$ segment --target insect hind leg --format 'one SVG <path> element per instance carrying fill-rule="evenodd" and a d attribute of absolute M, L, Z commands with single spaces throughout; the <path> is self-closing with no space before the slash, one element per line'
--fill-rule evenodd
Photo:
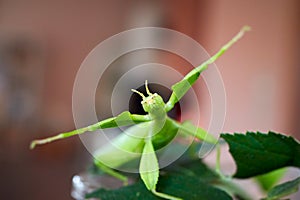
<path fill-rule="evenodd" d="M 97 167 L 105 173 L 113 177 L 122 181 L 123 183 L 123 185 L 128 185 L 128 177 L 127 177 L 124 175 L 106 166 L 106 165 L 95 159 L 95 161 L 94 162 Z"/>

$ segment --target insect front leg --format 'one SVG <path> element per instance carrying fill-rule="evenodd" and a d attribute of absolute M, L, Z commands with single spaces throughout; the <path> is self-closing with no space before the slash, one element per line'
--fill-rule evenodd
<path fill-rule="evenodd" d="M 89 131 L 93 131 L 101 129 L 111 128 L 132 125 L 144 122 L 150 121 L 150 119 L 148 115 L 143 115 L 131 114 L 130 112 L 126 111 L 117 116 L 103 120 L 92 125 L 78 129 L 68 132 L 58 134 L 58 135 L 42 139 L 32 141 L 30 145 L 30 149 L 34 149 L 36 145 L 40 145 L 52 142 L 58 140 L 70 137 L 76 135 L 82 134 Z"/>
<path fill-rule="evenodd" d="M 224 53 L 235 43 L 243 36 L 245 32 L 250 30 L 250 27 L 246 26 L 244 26 L 230 41 L 223 46 L 221 48 L 217 53 L 204 62 L 202 64 L 191 71 L 180 81 L 171 86 L 173 91 L 169 100 L 166 104 L 165 109 L 167 112 L 171 110 L 174 106 L 186 93 L 198 79 L 201 73 L 208 68 L 209 65 L 213 63 Z"/>

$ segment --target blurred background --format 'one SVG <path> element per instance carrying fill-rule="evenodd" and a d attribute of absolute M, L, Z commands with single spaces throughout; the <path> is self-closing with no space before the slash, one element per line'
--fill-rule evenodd
<path fill-rule="evenodd" d="M 115 34 L 128 29 L 146 26 L 157 26 L 173 29 L 188 35 L 197 41 L 211 54 L 215 53 L 221 45 L 228 41 L 243 25 L 251 25 L 252 31 L 216 62 L 224 80 L 227 97 L 227 111 L 224 132 L 243 132 L 247 130 L 274 131 L 292 135 L 300 139 L 299 107 L 300 97 L 300 46 L 300 2 L 296 0 L 267 0 L 263 1 L 215 0 L 206 1 L 198 0 L 181 1 L 177 0 L 152 1 L 138 0 L 83 1 L 65 0 L 56 1 L 45 0 L 41 1 L 35 0 L 0 0 L 0 178 L 0 199 L 51 199 L 70 200 L 71 180 L 73 175 L 87 168 L 91 158 L 77 137 L 55 143 L 30 151 L 29 144 L 32 139 L 48 136 L 58 132 L 74 129 L 72 114 L 72 89 L 76 73 L 87 54 L 100 42 Z M 166 56 L 163 59 L 165 63 L 179 70 L 187 65 L 186 61 Z M 104 95 L 106 90 L 110 90 L 109 77 L 105 85 L 100 85 L 99 92 Z M 117 77 L 122 71 L 121 65 L 109 73 Z M 207 94 L 198 94 L 200 102 L 205 105 Z M 105 103 L 99 101 L 98 107 L 105 107 Z M 201 87 L 201 81 L 196 87 Z"/>

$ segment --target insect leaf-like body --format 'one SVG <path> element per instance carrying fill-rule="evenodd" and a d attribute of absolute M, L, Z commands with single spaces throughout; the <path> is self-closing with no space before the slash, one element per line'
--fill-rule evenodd
<path fill-rule="evenodd" d="M 94 155 L 96 160 L 105 164 L 109 162 L 109 167 L 113 168 L 117 168 L 122 165 L 132 160 L 140 157 L 143 150 L 145 144 L 144 139 L 147 135 L 151 127 L 151 122 L 145 122 L 135 126 L 130 127 L 123 133 L 118 136 L 112 140 L 110 144 L 105 145 L 105 146 L 97 150 Z"/>

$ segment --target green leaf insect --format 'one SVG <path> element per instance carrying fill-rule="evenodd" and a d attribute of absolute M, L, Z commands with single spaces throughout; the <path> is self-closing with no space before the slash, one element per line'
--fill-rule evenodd
<path fill-rule="evenodd" d="M 127 177 L 112 169 L 114 169 L 140 157 L 140 165 L 139 169 L 140 175 L 147 189 L 157 196 L 167 199 L 182 199 L 156 191 L 156 187 L 159 177 L 159 165 L 155 151 L 165 146 L 174 139 L 177 133 L 187 136 L 188 135 L 209 143 L 216 144 L 219 140 L 208 133 L 203 129 L 199 128 L 188 122 L 181 123 L 168 117 L 167 114 L 174 106 L 187 92 L 197 80 L 202 72 L 243 36 L 246 31 L 251 30 L 247 25 L 241 29 L 239 33 L 226 44 L 213 56 L 199 66 L 188 73 L 183 79 L 172 86 L 172 93 L 170 98 L 166 104 L 158 93 L 151 93 L 147 85 L 147 80 L 145 84 L 147 96 L 136 90 L 132 89 L 132 91 L 139 94 L 142 98 L 142 105 L 146 115 L 131 114 L 130 112 L 126 111 L 115 117 L 109 118 L 92 125 L 68 132 L 59 134 L 55 136 L 43 139 L 32 141 L 30 148 L 33 149 L 37 145 L 45 144 L 72 136 L 81 134 L 85 132 L 102 129 L 134 125 L 125 130 L 126 134 L 124 133 L 114 138 L 111 145 L 103 147 L 96 151 L 94 162 L 102 171 L 127 183 Z M 103 163 L 109 163 L 108 167 Z"/>

